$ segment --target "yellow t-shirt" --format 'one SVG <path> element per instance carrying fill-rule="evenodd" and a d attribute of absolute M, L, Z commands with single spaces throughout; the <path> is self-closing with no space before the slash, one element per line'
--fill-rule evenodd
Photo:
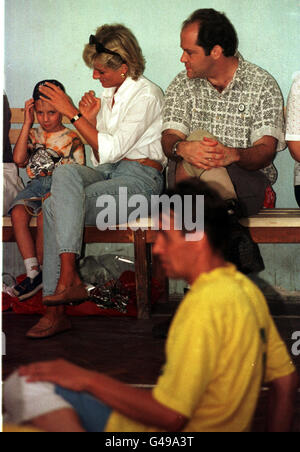
<path fill-rule="evenodd" d="M 26 433 L 24 432 L 33 433 L 41 433 L 42 431 L 31 426 L 23 425 L 4 424 L 3 427 L 3 432 L 12 433 Z"/>
<path fill-rule="evenodd" d="M 189 432 L 236 432 L 249 431 L 261 388 L 262 381 L 268 382 L 280 377 L 293 373 L 295 369 L 285 345 L 281 339 L 271 317 L 263 294 L 249 279 L 237 271 L 233 265 L 229 265 L 201 275 L 194 284 L 178 309 L 169 333 L 166 348 L 166 364 L 153 392 L 153 396 L 158 402 L 183 415 L 189 419 L 184 431 Z M 137 423 L 114 412 L 108 422 L 106 431 L 122 432 L 157 431 L 157 429 Z"/>

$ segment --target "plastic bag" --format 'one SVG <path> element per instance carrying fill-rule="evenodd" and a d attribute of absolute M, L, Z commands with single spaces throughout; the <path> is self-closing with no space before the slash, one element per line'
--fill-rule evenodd
<path fill-rule="evenodd" d="M 98 309 L 116 312 L 123 314 L 128 314 L 129 305 L 133 306 L 136 302 L 133 296 L 133 291 L 135 294 L 135 285 L 134 262 L 130 258 L 122 256 L 109 254 L 98 256 L 88 256 L 80 261 L 79 269 L 80 275 L 84 283 L 88 284 L 88 289 L 91 301 L 95 303 Z M 129 287 L 125 282 L 121 275 L 126 274 L 131 274 Z M 134 284 L 134 290 L 132 290 L 132 280 Z M 136 315 L 136 308 L 133 314 Z"/>
<path fill-rule="evenodd" d="M 134 271 L 135 267 L 134 265 L 134 261 L 127 257 L 116 255 L 110 254 L 106 254 L 101 256 L 88 256 L 81 260 L 79 266 L 79 271 L 82 281 L 87 284 L 98 285 L 104 284 L 112 280 L 116 280 L 120 277 L 123 272 L 128 271 Z"/>
<path fill-rule="evenodd" d="M 89 285 L 89 293 L 91 301 L 73 307 L 71 306 L 67 308 L 67 313 L 74 315 L 111 315 L 116 316 L 123 315 L 137 317 L 137 308 L 135 271 L 134 261 L 130 258 L 122 256 L 110 254 L 100 256 L 90 256 L 86 257 L 80 261 L 79 269 L 82 280 Z M 151 287 L 151 302 L 154 303 L 160 299 L 164 292 L 160 284 L 152 278 Z"/>
<path fill-rule="evenodd" d="M 132 271 L 124 271 L 117 281 L 113 280 L 104 284 L 104 287 L 100 285 L 93 287 L 90 293 L 91 299 L 94 301 L 88 301 L 76 306 L 69 306 L 65 309 L 67 314 L 73 316 L 85 316 L 89 315 L 108 316 L 118 316 L 137 317 L 137 309 L 136 288 L 135 273 Z M 151 280 L 151 302 L 153 306 L 164 294 L 164 290 L 160 283 L 153 279 Z"/>
<path fill-rule="evenodd" d="M 17 282 L 13 275 L 12 275 L 8 273 L 3 273 L 2 276 L 2 290 L 3 294 L 6 294 L 11 297 L 14 297 L 13 287 L 15 286 Z"/>

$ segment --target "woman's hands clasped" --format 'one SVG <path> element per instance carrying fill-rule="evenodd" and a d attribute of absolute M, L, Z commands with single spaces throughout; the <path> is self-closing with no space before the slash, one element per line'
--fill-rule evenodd
<path fill-rule="evenodd" d="M 101 107 L 101 100 L 95 96 L 95 92 L 94 91 L 90 91 L 86 93 L 85 93 L 81 100 L 79 104 L 79 109 L 81 113 L 92 125 L 96 127 L 97 121 L 97 115 Z"/>

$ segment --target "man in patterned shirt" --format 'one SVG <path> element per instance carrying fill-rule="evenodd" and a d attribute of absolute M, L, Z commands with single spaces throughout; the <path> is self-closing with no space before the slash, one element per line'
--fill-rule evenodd
<path fill-rule="evenodd" d="M 202 9 L 196 11 L 183 25 L 181 36 L 181 46 L 183 50 L 181 61 L 186 67 L 186 71 L 180 73 L 169 86 L 166 94 L 162 143 L 166 156 L 178 162 L 176 176 L 177 181 L 193 176 L 203 177 L 207 181 L 221 177 L 218 181 L 220 194 L 226 199 L 238 197 L 242 205 L 243 213 L 247 215 L 253 214 L 262 207 L 265 197 L 265 189 L 276 182 L 277 174 L 273 162 L 276 152 L 285 149 L 284 136 L 283 98 L 276 81 L 264 70 L 255 65 L 244 60 L 237 51 L 238 39 L 234 28 L 225 15 L 211 9 Z"/>

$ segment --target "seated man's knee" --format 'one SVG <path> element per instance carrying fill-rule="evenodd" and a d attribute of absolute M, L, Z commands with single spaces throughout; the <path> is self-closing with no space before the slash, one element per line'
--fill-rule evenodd
<path fill-rule="evenodd" d="M 25 377 L 20 377 L 16 371 L 4 383 L 4 390 L 3 394 L 4 408 L 5 413 L 4 420 L 7 423 L 18 424 L 22 424 L 53 411 L 56 411 L 67 408 L 72 408 L 70 404 L 65 401 L 62 397 L 56 395 L 54 385 L 50 383 L 27 383 Z"/>
<path fill-rule="evenodd" d="M 3 392 L 4 414 L 4 421 L 8 423 L 19 424 L 24 422 L 28 419 L 24 419 L 23 412 L 25 405 L 25 400 L 23 399 L 24 391 L 25 379 L 20 377 L 16 371 L 4 383 Z"/>
<path fill-rule="evenodd" d="M 188 179 L 192 177 L 191 175 L 186 172 L 182 162 L 179 162 L 176 169 L 175 180 L 176 183 L 179 183 Z"/>

